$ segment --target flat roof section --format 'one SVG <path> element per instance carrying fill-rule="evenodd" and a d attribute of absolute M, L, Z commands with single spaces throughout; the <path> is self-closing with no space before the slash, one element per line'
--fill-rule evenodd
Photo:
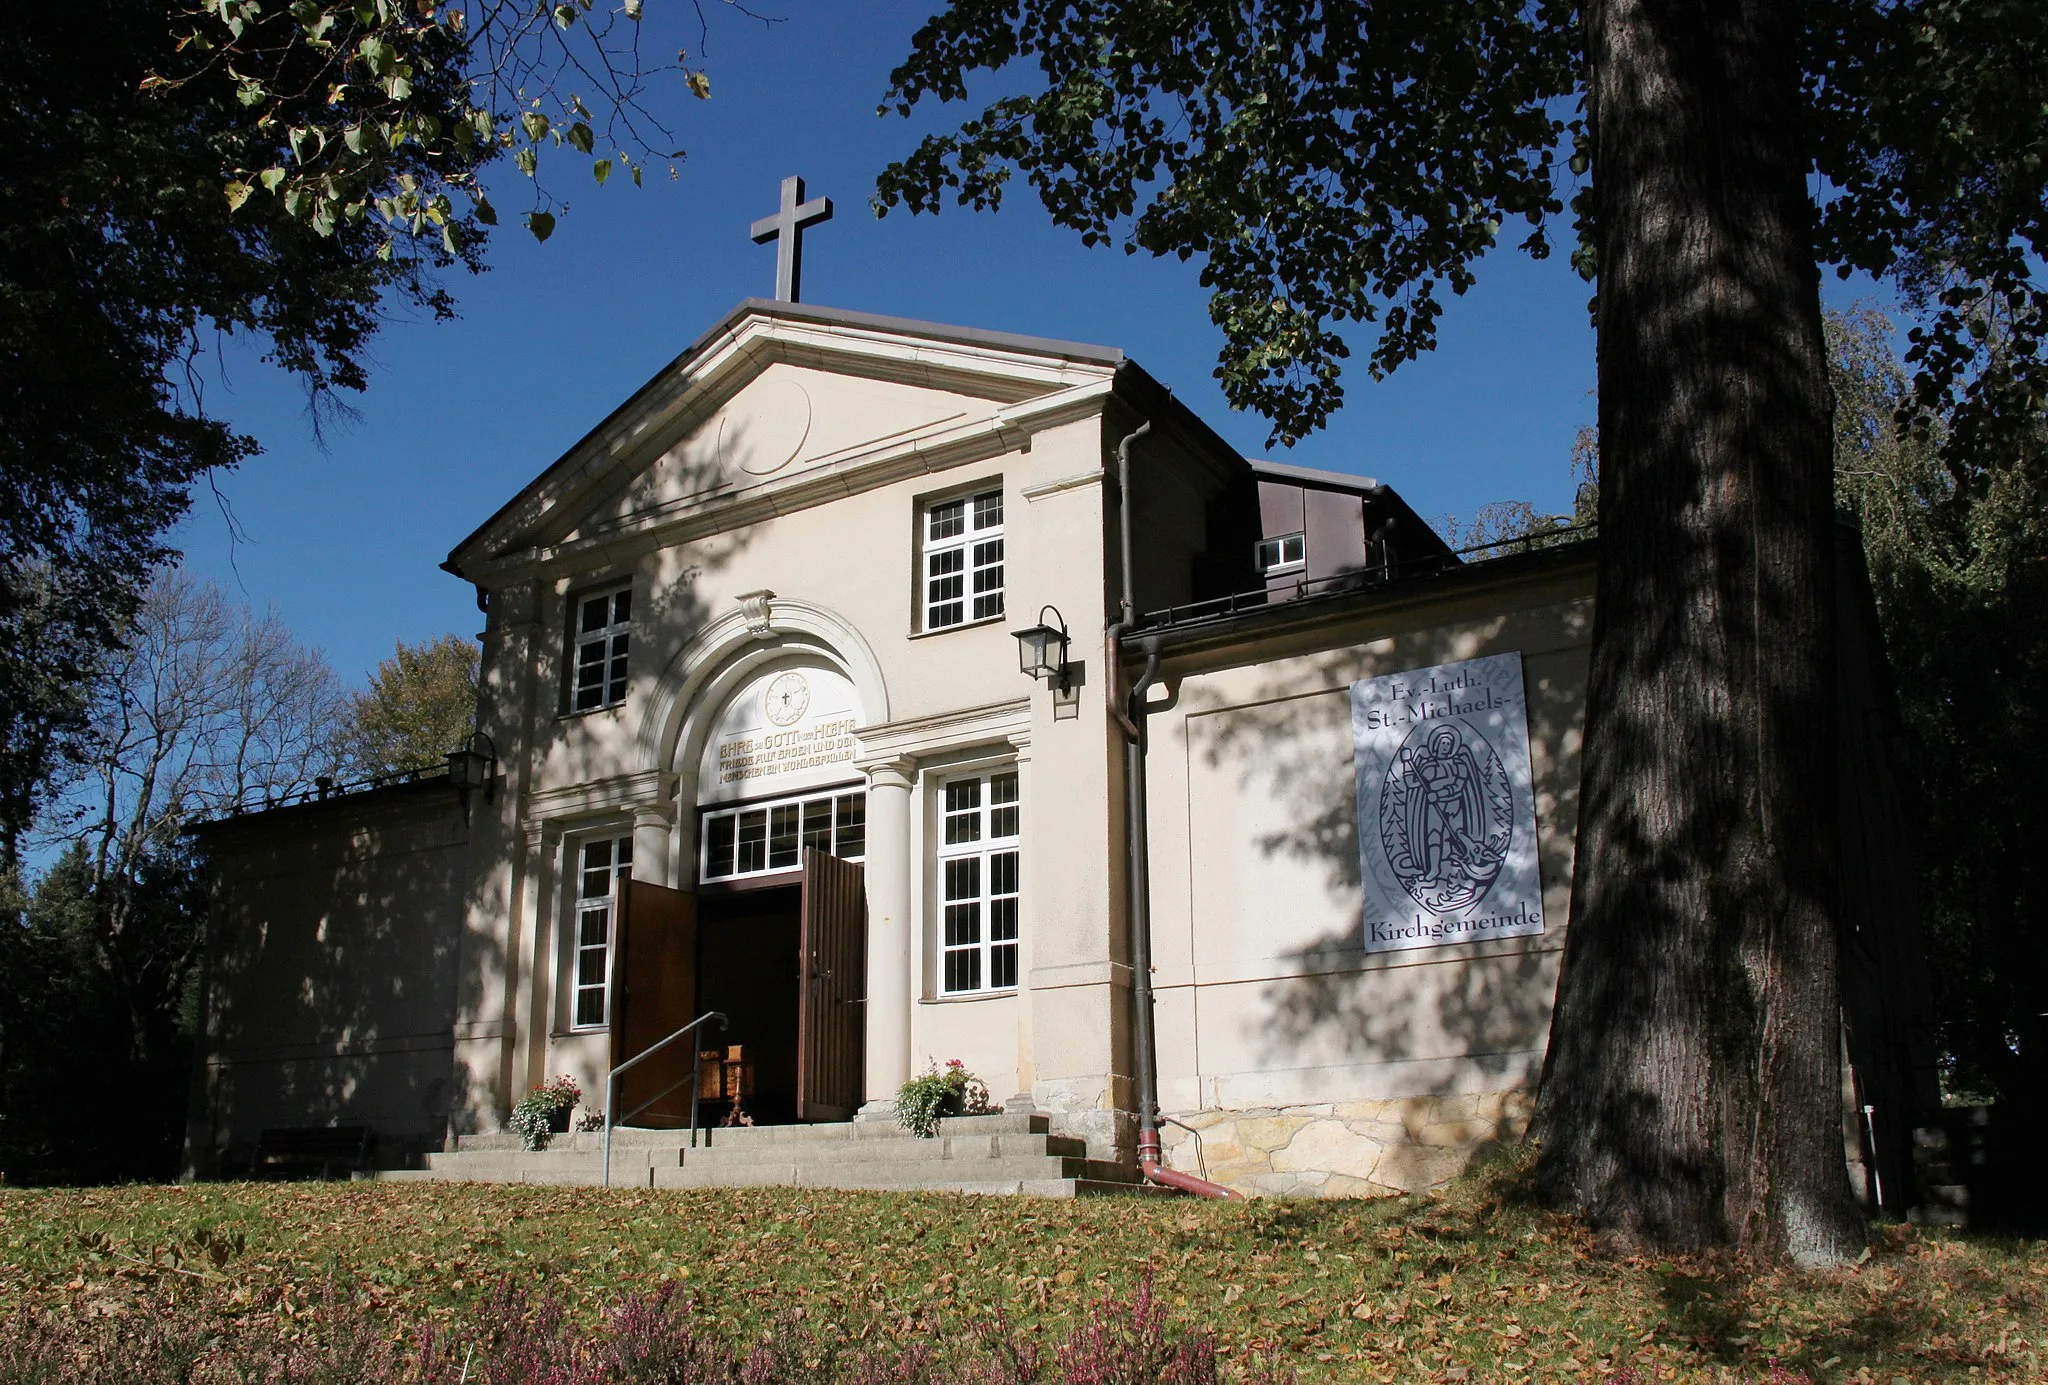
<path fill-rule="evenodd" d="M 1376 492 L 1384 487 L 1373 478 L 1304 467 L 1262 459 L 1248 459 L 1253 472 L 1257 475 L 1277 480 L 1284 480 L 1359 493 Z"/>

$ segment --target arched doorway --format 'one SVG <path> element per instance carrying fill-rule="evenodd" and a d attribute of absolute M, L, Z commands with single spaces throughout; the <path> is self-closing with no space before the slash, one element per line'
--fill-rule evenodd
<path fill-rule="evenodd" d="M 867 792 L 854 763 L 854 729 L 889 720 L 889 698 L 879 663 L 856 627 L 826 607 L 761 591 L 746 594 L 675 654 L 643 712 L 636 735 L 639 763 L 669 783 L 674 812 L 635 858 L 632 892 L 662 906 L 647 910 L 678 922 L 647 951 L 650 958 L 687 958 L 686 974 L 649 965 L 647 991 L 658 1000 L 621 1010 L 628 1022 L 614 1028 L 614 1064 L 710 1009 L 734 1015 L 736 1032 L 712 1037 L 716 1060 L 700 1088 L 707 1123 L 715 1123 L 740 1105 L 755 1122 L 843 1119 L 861 1103 L 866 1020 L 864 843 Z M 646 1086 L 654 1090 L 675 1080 L 666 1061 L 649 1060 Z M 710 855 L 713 835 L 730 857 Z M 674 1055 L 687 1078 L 690 1053 Z M 632 961 L 630 938 L 620 964 Z"/>
<path fill-rule="evenodd" d="M 854 765 L 855 728 L 863 722 L 860 695 L 848 677 L 812 652 L 795 652 L 756 663 L 730 685 L 703 735 L 695 776 L 693 868 L 697 901 L 697 990 L 699 1007 L 729 1016 L 718 1070 L 701 1092 L 714 1121 L 741 1110 L 757 1123 L 848 1119 L 861 1102 L 865 974 L 865 791 Z"/>

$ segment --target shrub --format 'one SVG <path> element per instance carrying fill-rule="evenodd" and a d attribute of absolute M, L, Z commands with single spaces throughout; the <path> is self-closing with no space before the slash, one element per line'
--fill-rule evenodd
<path fill-rule="evenodd" d="M 515 1106 L 509 1123 L 513 1131 L 521 1136 L 527 1150 L 534 1152 L 544 1151 L 551 1143 L 554 1117 L 572 1110 L 583 1097 L 579 1085 L 567 1075 L 561 1075 L 534 1089 Z"/>
<path fill-rule="evenodd" d="M 942 1117 L 986 1113 L 991 1110 L 987 1086 L 957 1059 L 949 1059 L 942 1068 L 935 1063 L 923 1074 L 908 1080 L 899 1091 L 895 1105 L 898 1123 L 913 1134 L 925 1138 L 935 1137 Z"/>

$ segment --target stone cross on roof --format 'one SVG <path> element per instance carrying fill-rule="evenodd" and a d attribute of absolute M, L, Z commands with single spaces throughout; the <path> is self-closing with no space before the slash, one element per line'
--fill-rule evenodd
<path fill-rule="evenodd" d="M 799 301 L 801 281 L 802 233 L 810 225 L 830 220 L 833 213 L 832 200 L 823 197 L 804 202 L 804 180 L 796 175 L 782 180 L 779 211 L 775 214 L 755 221 L 750 229 L 754 243 L 778 242 L 775 298 L 793 303 Z"/>

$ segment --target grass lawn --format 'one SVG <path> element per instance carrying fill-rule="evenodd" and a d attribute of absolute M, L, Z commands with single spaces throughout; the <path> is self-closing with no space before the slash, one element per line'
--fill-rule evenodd
<path fill-rule="evenodd" d="M 1212 1330 L 1226 1363 L 1276 1357 L 1305 1381 L 1758 1381 L 1799 1371 L 1816 1382 L 2048 1381 L 2048 1246 L 1885 1227 L 1861 1266 L 1823 1275 L 1760 1271 L 1731 1258 L 1653 1259 L 1605 1256 L 1567 1222 L 1521 1202 L 1512 1169 L 1470 1177 L 1441 1197 L 1375 1202 L 1210 1202 L 1113 1198 L 1081 1201 L 787 1190 L 665 1192 L 416 1184 L 224 1185 L 0 1192 L 0 1311 L 53 1312 L 46 1324 L 153 1311 L 167 1299 L 203 1303 L 225 1321 L 317 1317 L 344 1295 L 399 1331 L 433 1319 L 459 1334 L 502 1280 L 550 1286 L 574 1314 L 590 1314 L 668 1281 L 690 1296 L 699 1318 L 736 1339 L 800 1311 L 813 1331 L 888 1342 L 956 1340 L 1000 1309 L 1023 1335 L 1049 1341 L 1072 1330 L 1105 1295 L 1127 1303 L 1147 1273 L 1178 1327 Z"/>

